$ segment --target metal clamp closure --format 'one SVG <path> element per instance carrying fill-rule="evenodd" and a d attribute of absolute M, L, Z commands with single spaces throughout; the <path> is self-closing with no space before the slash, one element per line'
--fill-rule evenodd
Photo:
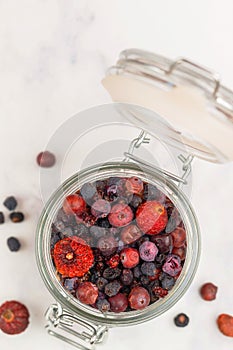
<path fill-rule="evenodd" d="M 57 303 L 50 306 L 46 312 L 45 316 L 48 322 L 45 327 L 48 333 L 49 334 L 81 350 L 94 350 L 95 344 L 103 342 L 108 331 L 108 328 L 105 326 L 96 325 L 89 323 L 78 317 L 70 314 L 68 311 L 63 309 L 61 305 Z"/>

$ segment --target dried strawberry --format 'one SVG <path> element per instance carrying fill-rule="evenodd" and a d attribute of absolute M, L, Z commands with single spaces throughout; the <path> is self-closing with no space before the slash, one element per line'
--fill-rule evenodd
<path fill-rule="evenodd" d="M 229 315 L 225 314 L 222 314 L 218 316 L 217 323 L 220 331 L 225 335 L 231 337 L 233 337 L 233 317 Z"/>
<path fill-rule="evenodd" d="M 18 334 L 23 332 L 27 327 L 29 323 L 29 314 L 28 310 L 25 305 L 21 304 L 20 302 L 14 301 L 8 301 L 6 302 L 0 306 L 0 329 L 5 333 L 13 335 L 14 334 Z"/>
<path fill-rule="evenodd" d="M 136 213 L 136 217 L 137 223 L 140 229 L 145 233 L 150 234 L 152 235 L 157 234 L 164 230 L 167 224 L 168 220 L 167 212 L 164 206 L 160 203 L 156 201 L 147 201 L 139 206 Z"/>
<path fill-rule="evenodd" d="M 93 252 L 90 246 L 82 239 L 75 236 L 70 236 L 72 237 L 65 238 L 56 243 L 54 249 L 54 262 L 58 272 L 64 276 L 62 277 L 82 277 L 86 273 L 87 273 L 92 266 L 94 261 L 94 257 Z"/>

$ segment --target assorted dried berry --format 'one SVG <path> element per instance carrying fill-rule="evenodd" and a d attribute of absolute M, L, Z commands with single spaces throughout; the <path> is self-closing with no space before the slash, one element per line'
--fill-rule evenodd
<path fill-rule="evenodd" d="M 8 301 L 6 302 L 0 306 L 0 328 L 4 333 L 12 335 L 17 334 L 19 334 L 26 330 L 28 326 L 29 322 L 29 313 L 27 307 L 21 303 L 17 301 Z"/>
<path fill-rule="evenodd" d="M 10 196 L 8 197 L 7 197 L 3 203 L 4 206 L 10 211 L 16 210 L 15 209 L 17 206 L 17 201 L 14 196 Z"/>
<path fill-rule="evenodd" d="M 51 254 L 58 276 L 66 291 L 70 293 L 81 302 L 91 306 L 102 312 L 113 312 L 117 313 L 143 309 L 160 299 L 166 297 L 175 284 L 185 262 L 186 250 L 186 235 L 183 224 L 173 204 L 160 190 L 136 177 L 128 178 L 112 177 L 92 183 L 83 184 L 80 190 L 67 196 L 58 212 L 51 229 Z M 171 215 L 173 215 L 173 225 L 166 230 Z"/>
<path fill-rule="evenodd" d="M 56 158 L 54 154 L 48 151 L 44 151 L 44 152 L 39 153 L 36 160 L 38 165 L 41 167 L 47 168 L 51 167 L 55 164 L 56 160 Z"/>
<path fill-rule="evenodd" d="M 24 214 L 21 212 L 12 212 L 10 215 L 10 220 L 14 223 L 19 223 L 23 221 L 24 219 Z"/>
<path fill-rule="evenodd" d="M 178 314 L 174 319 L 174 322 L 177 327 L 186 327 L 189 323 L 189 318 L 186 314 L 182 313 Z"/>
<path fill-rule="evenodd" d="M 15 252 L 19 251 L 19 250 L 21 246 L 21 245 L 18 239 L 14 237 L 9 237 L 7 240 L 7 244 L 10 250 L 10 251 Z"/>
<path fill-rule="evenodd" d="M 202 298 L 207 301 L 211 301 L 215 299 L 216 299 L 216 295 L 217 293 L 218 287 L 217 287 L 212 283 L 206 283 L 201 287 L 200 292 Z"/>
<path fill-rule="evenodd" d="M 3 212 L 0 212 L 0 224 L 3 224 L 5 222 L 5 218 Z"/>

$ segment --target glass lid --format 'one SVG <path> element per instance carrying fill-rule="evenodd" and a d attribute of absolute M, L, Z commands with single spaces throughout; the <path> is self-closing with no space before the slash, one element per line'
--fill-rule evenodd
<path fill-rule="evenodd" d="M 130 105 L 125 109 L 121 111 L 127 120 L 156 137 L 161 137 L 169 144 L 180 149 L 185 147 L 190 154 L 209 161 L 217 163 L 233 161 L 233 92 L 221 85 L 217 74 L 206 68 L 183 58 L 174 61 L 158 55 L 140 50 L 132 49 L 122 52 L 116 65 L 109 69 L 106 76 L 103 80 L 103 84 L 114 101 L 136 104 L 150 109 L 156 112 L 164 119 L 164 123 L 156 118 L 154 113 L 145 115 L 131 109 Z"/>

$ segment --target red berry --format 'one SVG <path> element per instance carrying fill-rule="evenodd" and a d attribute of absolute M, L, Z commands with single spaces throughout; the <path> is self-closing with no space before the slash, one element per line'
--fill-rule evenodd
<path fill-rule="evenodd" d="M 54 249 L 53 254 L 54 258 L 54 262 L 58 272 L 64 276 L 62 277 L 82 277 L 86 273 L 87 273 L 93 264 L 94 260 L 94 256 L 91 247 L 82 239 L 75 236 L 71 236 L 73 237 L 65 238 L 56 243 Z"/>
<path fill-rule="evenodd" d="M 18 334 L 23 332 L 27 327 L 29 323 L 29 314 L 28 310 L 25 305 L 21 304 L 20 302 L 14 301 L 8 301 L 6 302 L 0 306 L 0 329 L 5 333 L 13 335 L 14 334 Z"/>
<path fill-rule="evenodd" d="M 125 248 L 121 251 L 120 256 L 120 258 L 123 266 L 126 268 L 132 268 L 136 266 L 139 262 L 139 254 L 137 250 L 133 248 Z"/>
<path fill-rule="evenodd" d="M 210 283 L 205 283 L 202 287 L 201 286 L 200 293 L 203 299 L 207 301 L 211 301 L 215 299 L 216 299 L 216 295 L 218 288 L 214 284 Z"/>
<path fill-rule="evenodd" d="M 125 184 L 126 190 L 130 193 L 137 194 L 141 194 L 143 191 L 143 181 L 140 179 L 136 177 L 132 177 L 128 179 L 127 179 Z"/>
<path fill-rule="evenodd" d="M 137 240 L 138 239 L 142 236 L 142 233 L 139 228 L 135 225 L 131 224 L 126 227 L 123 228 L 121 234 L 121 240 L 126 244 L 130 244 Z"/>
<path fill-rule="evenodd" d="M 120 203 L 113 206 L 111 211 L 108 217 L 109 221 L 111 225 L 117 227 L 121 227 L 125 226 L 131 222 L 133 218 L 133 213 L 131 209 L 128 205 L 121 203 Z"/>
<path fill-rule="evenodd" d="M 95 285 L 90 282 L 84 282 L 79 285 L 77 290 L 76 295 L 80 302 L 84 303 L 85 304 L 91 305 L 95 303 L 98 297 L 98 289 Z"/>
<path fill-rule="evenodd" d="M 169 275 L 173 277 L 178 275 L 181 271 L 182 269 L 181 262 L 179 257 L 175 255 L 170 255 L 172 256 L 168 256 L 162 268 L 163 271 Z"/>
<path fill-rule="evenodd" d="M 161 288 L 163 287 L 156 286 L 156 288 L 155 286 L 153 290 L 152 290 L 155 295 L 155 296 L 163 298 L 168 294 L 168 290 Z"/>
<path fill-rule="evenodd" d="M 186 248 L 187 247 L 183 246 L 178 248 L 173 248 L 172 253 L 173 254 L 174 254 L 180 257 L 181 261 L 183 261 L 185 259 L 186 255 Z"/>
<path fill-rule="evenodd" d="M 109 298 L 108 300 L 110 304 L 111 308 L 111 311 L 116 312 L 114 313 L 124 312 L 128 306 L 128 301 L 126 295 L 122 293 L 118 293 L 118 294 L 114 296 Z"/>
<path fill-rule="evenodd" d="M 222 314 L 218 316 L 217 323 L 220 331 L 226 336 L 233 337 L 233 317 L 229 315 L 225 314 Z"/>
<path fill-rule="evenodd" d="M 92 215 L 93 215 L 98 218 L 103 218 L 107 216 L 110 212 L 111 210 L 111 206 L 109 202 L 105 200 L 101 199 L 100 199 L 93 203 L 91 210 Z"/>
<path fill-rule="evenodd" d="M 171 235 L 173 239 L 173 246 L 177 248 L 178 248 L 184 245 L 184 244 L 186 240 L 186 233 L 184 229 L 180 227 L 177 227 L 171 234 Z"/>
<path fill-rule="evenodd" d="M 86 209 L 86 204 L 83 198 L 80 196 L 76 194 L 72 194 L 72 195 L 67 196 L 63 203 L 63 209 L 66 214 L 74 214 L 79 215 L 83 213 Z"/>
<path fill-rule="evenodd" d="M 120 257 L 117 253 L 116 255 L 112 256 L 107 262 L 108 265 L 112 268 L 114 268 L 118 266 L 120 261 Z"/>
<path fill-rule="evenodd" d="M 164 206 L 160 203 L 156 201 L 149 201 L 140 205 L 138 209 L 137 208 L 136 217 L 137 223 L 140 229 L 145 233 L 150 234 L 152 235 L 157 234 L 164 230 L 168 221 L 167 211 L 166 210 Z"/>
<path fill-rule="evenodd" d="M 39 153 L 37 157 L 37 162 L 39 166 L 44 167 L 46 168 L 51 167 L 55 164 L 56 160 L 55 155 L 49 152 L 50 151 L 45 151 L 40 153 Z"/>
<path fill-rule="evenodd" d="M 148 292 L 145 288 L 137 286 L 132 289 L 129 295 L 129 303 L 131 308 L 136 310 L 140 310 L 143 309 L 149 305 L 150 301 L 150 296 Z"/>

